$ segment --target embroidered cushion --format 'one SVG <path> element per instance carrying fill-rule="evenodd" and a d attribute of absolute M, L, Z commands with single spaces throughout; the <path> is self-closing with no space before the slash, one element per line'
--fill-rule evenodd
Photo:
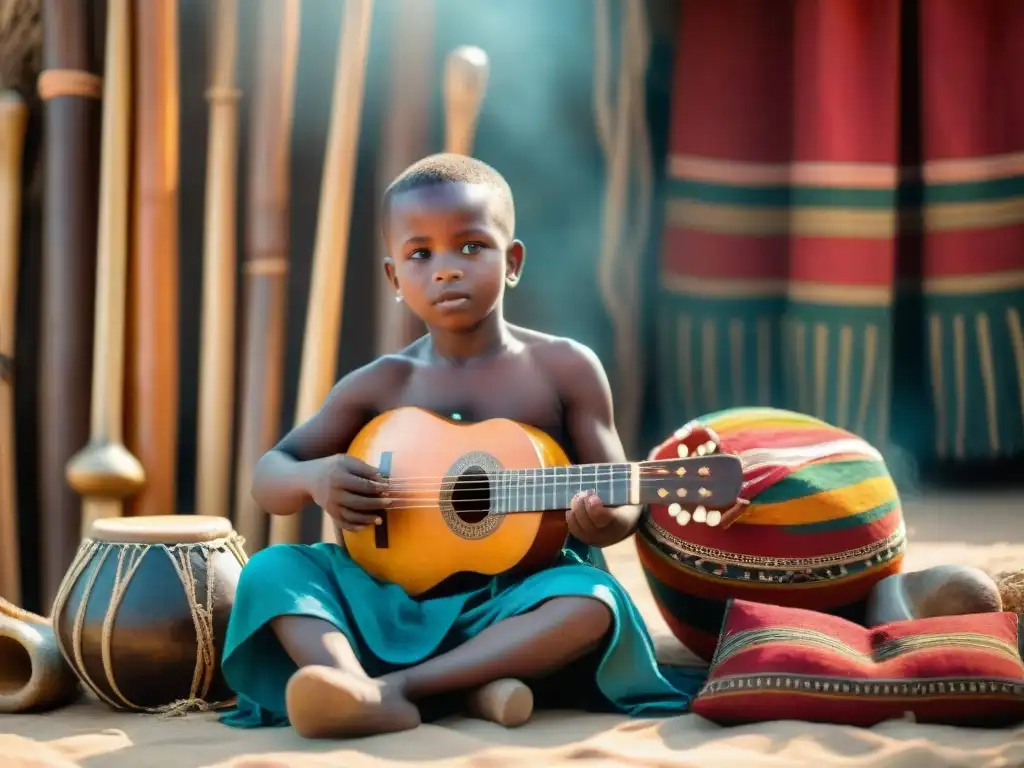
<path fill-rule="evenodd" d="M 1020 617 L 1010 612 L 938 617 L 899 622 L 868 629 L 837 617 L 811 611 L 736 600 L 730 604 L 707 681 L 691 707 L 698 715 L 723 724 L 790 719 L 867 727 L 911 712 L 918 722 L 958 725 L 1006 725 L 1024 720 L 1024 665 Z"/>
<path fill-rule="evenodd" d="M 772 408 L 741 408 L 714 413 L 686 425 L 650 453 L 652 460 L 720 451 L 740 455 L 744 464 L 744 482 L 740 502 L 729 511 L 653 504 L 641 521 L 636 539 L 640 560 L 657 604 L 674 635 L 695 654 L 708 661 L 714 651 L 727 599 L 734 598 L 825 611 L 859 621 L 867 595 L 879 580 L 901 569 L 906 539 L 898 492 L 879 452 L 861 438 L 810 416 Z"/>

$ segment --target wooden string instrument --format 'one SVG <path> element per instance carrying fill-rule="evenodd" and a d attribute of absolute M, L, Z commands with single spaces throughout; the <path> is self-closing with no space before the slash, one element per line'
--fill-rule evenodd
<path fill-rule="evenodd" d="M 373 9 L 373 0 L 346 0 L 332 98 L 332 109 L 320 199 L 296 410 L 296 422 L 302 423 L 314 414 L 324 400 L 335 380 L 342 319 L 348 244 L 368 50 Z M 296 516 L 274 516 L 271 521 L 271 543 L 298 542 L 300 518 Z"/>
<path fill-rule="evenodd" d="M 22 159 L 28 116 L 28 105 L 17 92 L 12 89 L 0 92 L 0 597 L 19 604 L 21 600 L 18 512 L 16 493 L 15 434 L 13 385 L 18 275 L 19 271 L 22 173 Z"/>
<path fill-rule="evenodd" d="M 38 92 L 44 103 L 46 171 L 44 204 L 41 301 L 40 368 L 38 496 L 41 522 L 41 585 L 44 604 L 51 602 L 80 542 L 79 522 L 81 501 L 65 481 L 65 464 L 89 437 L 90 386 L 68 386 L 68 382 L 87 382 L 91 379 L 95 294 L 98 202 L 99 144 L 102 80 L 97 73 L 101 65 L 91 31 L 92 21 L 87 1 L 43 0 L 44 25 L 43 69 L 38 82 Z"/>
<path fill-rule="evenodd" d="M 421 595 L 453 575 L 466 572 L 487 575 L 531 571 L 550 565 L 563 546 L 567 535 L 565 512 L 576 492 L 595 490 L 607 507 L 665 502 L 706 513 L 701 519 L 718 520 L 709 508 L 726 509 L 733 505 L 741 491 L 742 471 L 739 457 L 721 454 L 679 459 L 613 464 L 571 465 L 559 445 L 540 430 L 510 420 L 496 419 L 468 425 L 450 421 L 418 408 L 401 408 L 376 416 L 356 437 L 347 452 L 377 467 L 388 480 L 392 505 L 383 515 L 383 524 L 341 534 L 349 554 L 371 575 L 399 585 L 411 595 Z"/>
<path fill-rule="evenodd" d="M 129 285 L 127 392 L 127 445 L 146 468 L 147 484 L 130 501 L 130 513 L 137 515 L 166 515 L 176 511 L 176 479 L 179 384 L 179 303 L 178 210 L 179 170 L 179 65 L 177 0 L 134 0 L 134 133 L 132 234 Z"/>
<path fill-rule="evenodd" d="M 407 167 L 428 154 L 432 97 L 435 41 L 434 28 L 436 10 L 434 0 L 419 0 L 414 3 L 392 3 L 394 17 L 391 23 L 388 99 L 385 119 L 381 121 L 381 134 L 378 167 L 378 186 L 381 191 Z M 396 303 L 394 287 L 383 268 L 386 246 L 381 242 L 377 272 L 376 319 L 376 353 L 380 356 L 398 351 L 423 332 L 423 323 L 402 303 Z"/>
<path fill-rule="evenodd" d="M 212 71 L 207 96 L 210 106 L 206 188 L 205 199 L 203 296 L 202 300 L 195 514 L 225 516 L 229 515 L 235 371 L 236 240 L 238 109 L 239 92 L 236 87 L 236 63 L 238 43 L 238 0 L 214 0 L 212 4 Z"/>
<path fill-rule="evenodd" d="M 290 152 L 299 43 L 300 0 L 262 0 L 259 7 L 254 86 L 250 109 L 248 156 L 248 184 L 245 219 L 245 252 L 243 264 L 243 332 L 240 377 L 240 400 L 235 479 L 234 520 L 237 532 L 245 538 L 250 555 L 266 546 L 268 521 L 251 496 L 252 472 L 261 455 L 271 448 L 279 436 L 284 363 L 289 262 Z"/>
<path fill-rule="evenodd" d="M 108 0 L 102 116 L 96 287 L 89 442 L 70 459 L 66 469 L 67 481 L 76 492 L 84 497 L 81 526 L 76 534 L 83 537 L 97 518 L 122 515 L 123 500 L 145 484 L 144 468 L 122 443 L 124 361 L 128 250 L 131 99 L 131 31 L 130 0 Z"/>

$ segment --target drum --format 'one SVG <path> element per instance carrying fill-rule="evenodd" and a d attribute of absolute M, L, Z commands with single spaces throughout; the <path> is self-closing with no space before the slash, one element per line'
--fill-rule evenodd
<path fill-rule="evenodd" d="M 219 669 L 223 643 L 241 569 L 247 560 L 242 541 L 227 518 L 183 515 L 99 519 L 93 523 L 61 585 L 53 607 L 52 618 L 60 652 L 85 686 L 115 709 L 148 712 L 166 712 L 216 708 L 233 704 L 234 694 L 227 686 Z"/>
<path fill-rule="evenodd" d="M 739 505 L 718 515 L 680 512 L 677 506 L 652 505 L 641 521 L 636 539 L 640 561 L 659 610 L 675 635 L 687 648 L 708 661 L 714 652 L 728 599 L 734 598 L 828 612 L 862 624 L 869 595 L 877 582 L 901 570 L 907 538 L 897 489 L 879 452 L 858 436 L 803 414 L 773 408 L 737 408 L 710 414 L 685 426 L 652 451 L 651 460 L 709 452 L 739 454 L 745 470 Z"/>

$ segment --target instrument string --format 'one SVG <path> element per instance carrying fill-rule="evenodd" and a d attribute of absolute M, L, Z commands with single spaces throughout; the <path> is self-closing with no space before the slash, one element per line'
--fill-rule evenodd
<path fill-rule="evenodd" d="M 585 484 L 612 479 L 620 479 L 631 475 L 631 468 L 622 468 L 582 476 L 576 473 L 559 475 L 538 470 L 538 474 L 532 475 L 527 474 L 530 470 L 510 470 L 486 473 L 470 472 L 462 475 L 420 476 L 385 478 L 384 482 L 392 487 L 433 487 L 455 482 L 464 483 L 488 484 L 496 482 L 511 483 L 520 482 L 531 485 L 548 485 L 555 486 L 581 482 Z M 670 470 L 662 468 L 655 469 L 641 468 L 638 475 L 642 478 L 663 477 L 673 474 Z"/>
<path fill-rule="evenodd" d="M 629 477 L 631 473 L 627 471 L 622 471 L 584 479 L 576 477 L 564 478 L 516 476 L 501 478 L 494 475 L 483 477 L 473 474 L 426 479 L 422 482 L 409 480 L 404 478 L 385 481 L 389 489 L 404 490 L 435 490 L 449 484 L 456 485 L 460 488 L 469 487 L 485 487 L 495 485 L 505 488 L 526 487 L 536 488 L 547 487 L 563 487 L 571 485 L 582 485 L 587 487 L 591 485 L 612 480 L 621 480 Z"/>
<path fill-rule="evenodd" d="M 557 506 L 545 509 L 495 509 L 490 507 L 482 508 L 476 507 L 468 509 L 454 508 L 455 515 L 506 515 L 529 514 L 569 510 L 569 505 L 564 506 Z M 355 510 L 361 513 L 369 515 L 395 511 L 413 511 L 422 510 L 437 513 L 439 505 L 435 503 L 424 503 L 418 499 L 403 499 L 402 502 L 421 502 L 419 503 L 406 503 L 388 506 L 379 510 Z M 710 497 L 699 501 L 694 500 L 678 501 L 684 508 L 691 509 L 697 506 L 704 506 L 709 509 L 724 504 Z"/>
<path fill-rule="evenodd" d="M 635 463 L 602 463 L 511 469 L 504 469 L 495 471 L 468 472 L 461 475 L 451 475 L 401 476 L 384 480 L 395 487 L 417 483 L 424 483 L 431 486 L 458 481 L 488 483 L 498 480 L 525 480 L 533 485 L 537 483 L 557 485 L 572 481 L 590 482 L 631 475 L 634 467 L 638 469 L 641 478 L 663 477 L 673 473 L 663 462 L 639 462 Z M 717 457 L 708 456 L 670 460 L 673 466 L 685 464 L 694 465 L 714 461 Z"/>

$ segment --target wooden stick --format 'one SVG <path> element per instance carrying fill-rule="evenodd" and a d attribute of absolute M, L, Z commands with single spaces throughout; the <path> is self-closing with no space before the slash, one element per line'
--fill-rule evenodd
<path fill-rule="evenodd" d="M 476 46 L 461 46 L 452 50 L 447 56 L 444 77 L 445 139 L 445 151 L 450 153 L 472 155 L 478 121 L 489 78 L 489 59 L 485 51 Z M 401 326 L 401 347 L 410 344 L 425 331 L 423 324 L 403 305 L 404 321 Z"/>
<path fill-rule="evenodd" d="M 209 130 L 205 206 L 203 295 L 196 484 L 196 514 L 228 516 L 230 500 L 231 443 L 234 411 L 235 321 L 236 287 L 236 240 L 238 97 L 235 74 L 238 42 L 238 0 L 213 0 L 213 70 L 207 97 L 210 103 Z"/>
<path fill-rule="evenodd" d="M 449 53 L 446 62 L 444 81 L 445 127 L 445 152 L 467 155 L 472 155 L 477 125 L 489 78 L 489 60 L 486 52 L 476 46 L 460 46 Z"/>
<path fill-rule="evenodd" d="M 88 2 L 43 1 L 44 36 L 43 67 L 37 88 L 44 105 L 45 164 L 44 231 L 42 258 L 42 331 L 40 339 L 38 496 L 41 540 L 40 574 L 43 603 L 52 601 L 80 543 L 78 524 L 82 502 L 65 481 L 65 464 L 89 438 L 90 390 L 94 330 L 98 207 L 99 143 L 102 85 Z M 84 382 L 79 386 L 68 386 L 68 382 Z"/>
<path fill-rule="evenodd" d="M 268 521 L 251 496 L 252 472 L 261 455 L 271 448 L 279 435 L 285 345 L 289 246 L 290 153 L 299 40 L 300 0 L 262 0 L 258 20 L 255 84 L 250 114 L 249 173 L 246 217 L 246 250 L 243 271 L 243 296 L 244 312 L 238 443 L 235 473 L 234 521 L 237 532 L 245 538 L 249 555 L 266 546 Z"/>
<path fill-rule="evenodd" d="M 178 0 L 135 0 L 134 109 L 133 217 L 131 257 L 129 271 L 127 445 L 145 467 L 148 483 L 130 502 L 132 515 L 164 515 L 176 512 L 176 484 L 179 366 L 179 303 L 178 208 L 179 166 L 179 97 Z"/>
<path fill-rule="evenodd" d="M 378 184 L 381 191 L 404 169 L 428 153 L 430 115 L 432 98 L 435 6 L 433 0 L 419 0 L 413 3 L 392 5 L 396 9 L 391 42 L 387 118 L 382 121 L 378 174 Z M 424 325 L 405 305 L 394 301 L 394 289 L 383 268 L 383 244 L 377 271 L 376 353 L 380 356 L 398 351 L 424 332 Z"/>
<path fill-rule="evenodd" d="M 21 603 L 21 591 L 17 501 L 15 489 L 16 473 L 15 460 L 13 374 L 17 294 L 20 248 L 21 196 L 23 151 L 29 110 L 22 97 L 13 90 L 0 91 L 0 597 L 17 604 Z"/>
<path fill-rule="evenodd" d="M 100 517 L 121 516 L 123 500 L 145 484 L 143 466 L 122 444 L 126 288 L 127 284 L 131 99 L 131 37 L 129 0 L 109 0 L 108 8 L 102 116 L 99 223 L 97 241 L 97 270 L 91 400 L 90 440 L 67 464 L 67 481 L 84 499 L 80 535 L 84 535 L 93 521 Z"/>
<path fill-rule="evenodd" d="M 348 243 L 367 62 L 373 7 L 373 0 L 346 0 L 336 67 L 331 119 L 318 214 L 318 222 L 296 410 L 296 423 L 304 422 L 316 412 L 334 383 L 342 316 Z M 273 517 L 271 521 L 271 543 L 298 541 L 301 520 L 299 515 Z"/>

